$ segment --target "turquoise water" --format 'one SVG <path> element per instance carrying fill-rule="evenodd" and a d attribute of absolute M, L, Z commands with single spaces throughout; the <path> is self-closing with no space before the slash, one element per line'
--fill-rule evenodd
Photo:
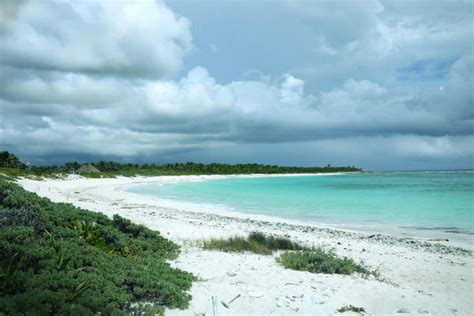
<path fill-rule="evenodd" d="M 136 193 L 151 195 L 161 198 L 207 205 L 212 204 L 222 206 L 237 212 L 272 216 L 308 222 L 365 227 L 381 227 L 386 226 L 427 231 L 432 230 L 455 234 L 474 234 L 474 172 L 440 172 L 394 172 L 347 174 L 343 175 L 239 178 L 173 183 L 161 185 L 144 185 L 129 189 Z"/>

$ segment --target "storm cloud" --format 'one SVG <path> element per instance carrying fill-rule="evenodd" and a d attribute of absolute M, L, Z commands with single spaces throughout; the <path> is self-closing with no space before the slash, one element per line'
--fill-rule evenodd
<path fill-rule="evenodd" d="M 131 2 L 99 1 L 31 1 L 2 1 L 0 20 L 0 116 L 0 147 L 15 152 L 25 159 L 39 163 L 58 163 L 69 160 L 119 159 L 129 161 L 186 161 L 255 162 L 302 165 L 341 164 L 356 164 L 368 169 L 469 168 L 473 166 L 474 88 L 473 15 L 472 4 L 468 2 L 419 2 L 413 3 L 385 1 L 292 2 L 280 1 L 265 5 L 255 4 L 254 11 L 267 14 L 260 18 L 240 14 L 254 5 L 250 3 L 212 3 L 229 16 L 226 24 L 212 12 L 205 13 L 192 3 L 145 0 Z M 272 33 L 267 32 L 269 19 L 277 23 Z M 294 34 L 279 32 L 282 27 L 293 30 Z M 261 61 L 261 69 L 254 66 Z"/>

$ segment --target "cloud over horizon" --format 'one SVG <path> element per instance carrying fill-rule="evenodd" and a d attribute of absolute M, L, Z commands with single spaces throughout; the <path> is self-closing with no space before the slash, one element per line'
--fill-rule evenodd
<path fill-rule="evenodd" d="M 258 7 L 276 18 L 283 14 L 288 28 L 294 28 L 296 41 L 275 30 L 282 37 L 276 43 L 273 34 L 260 38 L 260 46 L 240 47 L 251 37 L 264 32 L 267 20 L 253 19 L 241 28 L 252 26 L 256 34 L 240 33 L 243 38 L 230 52 L 226 49 L 234 42 L 212 31 L 218 27 L 235 29 L 234 20 L 244 16 L 229 16 L 229 24 L 215 24 L 214 16 L 206 16 L 190 3 L 181 14 L 182 3 L 142 0 L 131 3 L 108 1 L 32 1 L 2 2 L 0 10 L 11 14 L 0 15 L 0 116 L 0 146 L 34 162 L 43 163 L 73 160 L 119 159 L 127 161 L 187 161 L 254 162 L 303 165 L 356 164 L 368 169 L 473 168 L 474 132 L 474 88 L 473 13 L 468 2 L 413 4 L 402 5 L 393 1 L 329 2 L 275 2 L 276 9 Z M 266 46 L 280 45 L 278 50 L 262 57 L 257 53 Z M 263 69 L 255 69 L 246 62 L 261 59 Z M 300 49 L 305 55 L 300 58 L 284 58 L 293 54 Z M 202 27 L 204 16 L 209 23 L 208 30 Z M 240 65 L 239 71 L 231 76 L 235 65 Z M 282 71 L 280 61 L 290 64 Z M 244 8 L 236 4 L 235 13 Z M 447 16 L 439 13 L 451 8 Z M 274 63 L 268 71 L 266 63 Z M 216 73 L 210 71 L 218 66 Z"/>

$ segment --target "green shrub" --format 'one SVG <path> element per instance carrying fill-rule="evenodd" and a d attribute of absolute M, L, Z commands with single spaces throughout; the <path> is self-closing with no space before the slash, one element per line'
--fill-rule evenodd
<path fill-rule="evenodd" d="M 281 254 L 277 259 L 278 262 L 286 268 L 301 271 L 308 271 L 314 273 L 341 274 L 348 275 L 354 273 L 360 273 L 365 275 L 376 274 L 376 272 L 369 271 L 368 269 L 361 264 L 357 264 L 352 259 L 344 257 L 344 258 L 337 257 L 332 251 L 327 251 L 321 248 L 316 248 L 312 250 L 298 251 L 287 251 Z"/>
<path fill-rule="evenodd" d="M 349 312 L 347 311 L 358 313 L 365 313 L 365 309 L 362 307 L 358 307 L 351 305 L 346 305 L 336 310 L 340 313 Z"/>
<path fill-rule="evenodd" d="M 268 236 L 259 232 L 251 232 L 247 238 L 238 236 L 232 237 L 225 239 L 215 239 L 205 240 L 203 243 L 203 249 L 214 249 L 229 252 L 241 252 L 248 251 L 264 255 L 270 255 L 277 250 L 294 250 L 311 249 L 303 247 L 299 244 L 294 242 L 287 238 L 282 237 Z"/>
<path fill-rule="evenodd" d="M 156 232 L 116 215 L 112 221 L 104 215 L 80 209 L 64 203 L 54 203 L 49 200 L 28 192 L 16 185 L 0 179 L 0 314 L 36 314 L 34 315 L 65 314 L 90 315 L 100 313 L 104 315 L 134 313 L 163 313 L 165 307 L 176 308 L 186 308 L 191 297 L 185 292 L 190 288 L 194 278 L 190 273 L 171 268 L 167 261 L 177 258 L 179 251 L 179 247 Z M 147 306 L 135 303 L 150 302 Z"/>

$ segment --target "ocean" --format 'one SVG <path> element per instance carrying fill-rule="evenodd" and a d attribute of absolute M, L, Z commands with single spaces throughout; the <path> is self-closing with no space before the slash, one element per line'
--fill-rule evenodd
<path fill-rule="evenodd" d="M 154 184 L 141 185 L 130 188 L 131 192 L 148 195 L 163 199 L 191 203 L 208 207 L 212 205 L 217 208 L 248 214 L 263 215 L 339 228 L 377 232 L 386 232 L 404 235 L 447 238 L 455 236 L 459 239 L 472 242 L 474 235 L 474 171 L 419 171 L 415 172 L 369 172 L 350 174 L 315 176 L 295 176 L 240 178 L 230 178 L 200 181 L 171 183 L 158 185 Z"/>

